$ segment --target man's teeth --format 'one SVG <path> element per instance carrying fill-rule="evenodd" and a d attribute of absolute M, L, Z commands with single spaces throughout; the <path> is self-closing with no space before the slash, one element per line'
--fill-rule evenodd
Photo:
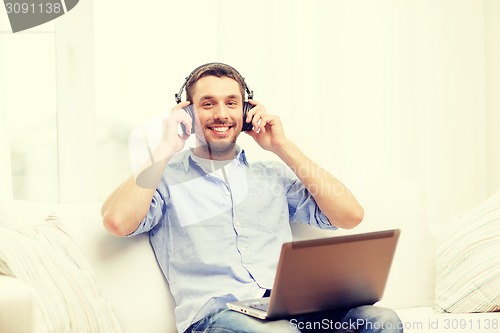
<path fill-rule="evenodd" d="M 229 127 L 213 127 L 212 129 L 215 131 L 220 133 L 228 131 Z"/>

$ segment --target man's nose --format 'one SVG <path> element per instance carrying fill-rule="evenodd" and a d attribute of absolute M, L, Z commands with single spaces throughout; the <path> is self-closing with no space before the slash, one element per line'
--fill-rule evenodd
<path fill-rule="evenodd" d="M 228 119 L 229 117 L 228 107 L 225 104 L 221 103 L 214 108 L 214 118 L 217 119 Z"/>

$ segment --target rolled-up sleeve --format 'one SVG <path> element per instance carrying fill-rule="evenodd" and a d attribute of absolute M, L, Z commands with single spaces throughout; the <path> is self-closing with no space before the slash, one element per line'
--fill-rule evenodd
<path fill-rule="evenodd" d="M 165 199 L 158 190 L 156 190 L 151 202 L 148 212 L 135 231 L 127 236 L 133 236 L 141 233 L 148 232 L 156 226 L 161 220 L 165 207 Z"/>
<path fill-rule="evenodd" d="M 324 229 L 334 230 L 338 227 L 332 226 L 328 218 L 320 209 L 311 193 L 309 192 L 296 176 L 291 171 L 283 170 L 283 179 L 286 191 L 289 209 L 289 213 L 290 221 L 304 223 Z"/>

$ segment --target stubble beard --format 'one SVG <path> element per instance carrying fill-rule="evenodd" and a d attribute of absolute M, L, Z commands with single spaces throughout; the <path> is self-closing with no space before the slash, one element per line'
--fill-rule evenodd
<path fill-rule="evenodd" d="M 217 159 L 217 158 L 226 156 L 230 154 L 235 151 L 236 143 L 236 138 L 238 137 L 234 137 L 230 142 L 223 142 L 217 141 L 207 142 L 206 148 L 209 155 L 212 159 Z"/>
<path fill-rule="evenodd" d="M 238 135 L 236 135 L 229 141 L 222 141 L 214 140 L 206 141 L 206 137 L 203 137 L 203 140 L 197 139 L 198 142 L 197 149 L 201 155 L 199 155 L 209 159 L 231 159 L 236 149 L 236 142 Z"/>

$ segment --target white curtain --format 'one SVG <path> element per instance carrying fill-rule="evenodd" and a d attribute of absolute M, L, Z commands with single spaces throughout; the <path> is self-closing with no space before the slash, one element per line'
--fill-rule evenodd
<path fill-rule="evenodd" d="M 241 72 L 255 93 L 255 98 L 264 104 L 268 111 L 281 116 L 287 135 L 315 160 L 350 185 L 357 186 L 375 181 L 407 179 L 420 183 L 425 189 L 431 223 L 438 223 L 476 204 L 500 188 L 500 178 L 496 170 L 500 167 L 500 123 L 499 80 L 500 6 L 493 0 L 432 0 L 382 1 L 356 0 L 236 1 L 232 0 L 178 1 L 145 0 L 137 3 L 112 0 L 93 2 L 93 6 L 77 7 L 58 23 L 57 29 L 75 28 L 92 17 L 92 31 L 86 23 L 78 40 L 70 40 L 65 43 L 81 43 L 82 36 L 87 36 L 86 45 L 94 49 L 94 57 L 88 68 L 93 68 L 95 108 L 86 123 L 97 148 L 87 154 L 97 165 L 96 170 L 73 163 L 73 174 L 87 174 L 86 180 L 99 190 L 89 195 L 75 193 L 61 196 L 74 201 L 80 198 L 100 200 L 130 174 L 127 152 L 127 136 L 132 128 L 174 106 L 174 94 L 192 69 L 205 62 L 220 61 L 233 65 Z M 250 159 L 272 158 L 243 135 L 240 143 L 248 152 Z M 58 86 L 57 94 L 71 94 L 76 101 L 90 96 L 74 94 L 67 87 Z M 57 70 L 70 70 L 70 61 Z M 64 145 L 64 136 L 58 139 Z"/>

